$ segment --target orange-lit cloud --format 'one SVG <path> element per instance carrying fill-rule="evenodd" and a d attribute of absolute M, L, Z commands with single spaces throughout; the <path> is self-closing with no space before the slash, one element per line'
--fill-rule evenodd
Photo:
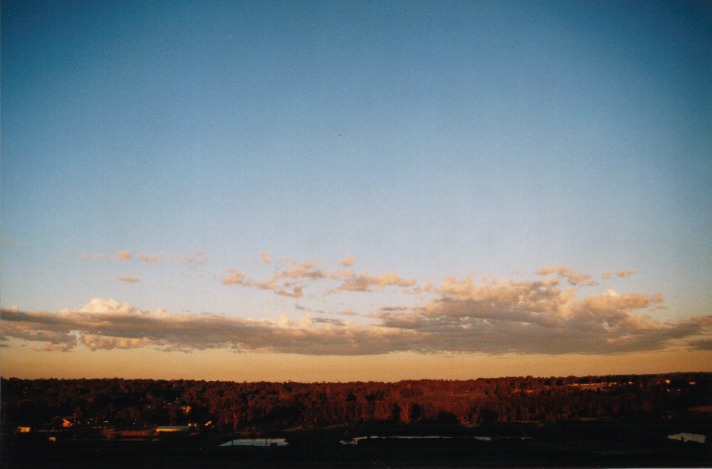
<path fill-rule="evenodd" d="M 192 267 L 198 267 L 203 265 L 208 262 L 208 257 L 206 253 L 202 252 L 196 252 L 191 254 L 185 255 L 180 255 L 176 256 L 177 260 L 182 263 L 186 264 Z"/>
<path fill-rule="evenodd" d="M 120 276 L 116 278 L 122 282 L 131 283 L 136 283 L 140 281 L 140 277 L 134 276 Z"/>
<path fill-rule="evenodd" d="M 364 292 L 381 290 L 390 297 L 388 307 L 370 304 L 370 311 L 344 311 L 343 303 L 330 307 L 325 295 L 318 309 L 296 305 L 294 311 L 318 313 L 318 319 L 306 314 L 299 321 L 284 317 L 257 320 L 218 314 L 178 315 L 161 310 L 147 311 L 113 300 L 95 299 L 79 310 L 63 310 L 59 312 L 27 312 L 15 307 L 2 310 L 0 321 L 0 340 L 12 338 L 39 344 L 37 350 L 66 351 L 81 347 L 91 350 L 125 349 L 149 347 L 165 350 L 229 349 L 239 351 L 293 353 L 315 355 L 363 355 L 399 352 L 444 353 L 604 354 L 665 349 L 669 347 L 708 350 L 712 347 L 712 314 L 674 321 L 661 321 L 651 316 L 666 308 L 662 295 L 610 290 L 598 294 L 582 295 L 581 290 L 591 284 L 591 276 L 574 271 L 566 266 L 546 266 L 538 270 L 536 280 L 520 280 L 447 276 L 439 283 L 425 280 L 422 284 L 393 272 L 376 275 L 356 273 L 349 269 L 330 272 L 319 267 L 316 261 L 298 263 L 294 261 L 265 279 L 255 279 L 238 269 L 229 269 L 221 279 L 223 284 L 262 289 L 289 298 L 304 298 L 306 288 L 320 289 L 323 294 L 357 295 Z M 140 277 L 120 276 L 122 282 L 136 283 Z M 627 276 L 633 272 L 622 270 L 616 275 Z"/>
<path fill-rule="evenodd" d="M 355 260 L 354 256 L 352 255 L 347 255 L 341 260 L 340 264 L 343 266 L 351 266 L 354 264 Z"/>
<path fill-rule="evenodd" d="M 132 257 L 132 256 L 131 252 L 127 251 L 118 251 L 114 254 L 114 258 L 117 260 L 126 261 L 130 261 Z"/>
<path fill-rule="evenodd" d="M 39 350 L 71 350 L 81 345 L 92 350 L 119 348 L 153 347 L 162 350 L 229 349 L 239 351 L 292 353 L 312 355 L 363 355 L 402 352 L 434 353 L 439 352 L 549 354 L 603 354 L 664 349 L 669 346 L 686 347 L 690 349 L 709 349 L 712 330 L 712 316 L 700 316 L 684 320 L 661 322 L 644 313 L 663 307 L 662 295 L 608 292 L 579 299 L 572 288 L 560 289 L 556 278 L 533 281 L 513 281 L 509 280 L 476 282 L 469 278 L 448 278 L 432 290 L 438 297 L 415 307 L 391 307 L 377 309 L 370 316 L 372 322 L 360 324 L 327 317 L 314 318 L 307 314 L 297 321 L 284 317 L 257 320 L 218 314 L 178 315 L 161 310 L 147 311 L 113 300 L 95 299 L 79 310 L 63 310 L 57 313 L 20 311 L 14 308 L 1 310 L 0 331 L 3 336 L 39 343 Z M 237 283 L 245 282 L 244 277 L 235 271 L 228 280 Z M 395 277 L 385 280 L 386 285 L 396 281 Z"/>
<path fill-rule="evenodd" d="M 275 274 L 274 278 L 303 278 L 320 279 L 326 277 L 326 272 L 322 269 L 315 269 L 316 261 L 309 261 L 296 266 L 292 268 L 279 273 Z"/>
<path fill-rule="evenodd" d="M 161 253 L 157 254 L 148 254 L 140 253 L 135 257 L 139 260 L 150 264 L 155 264 L 163 260 L 164 260 L 165 256 Z"/>
<path fill-rule="evenodd" d="M 84 252 L 80 254 L 80 259 L 85 260 L 99 260 L 103 259 L 107 257 L 106 254 L 100 253 L 93 254 L 88 252 Z"/>
<path fill-rule="evenodd" d="M 370 291 L 374 288 L 383 288 L 391 286 L 404 287 L 412 287 L 417 283 L 415 279 L 406 279 L 395 273 L 391 272 L 374 276 L 367 273 L 363 274 L 353 274 L 347 275 L 339 289 L 349 291 Z"/>
<path fill-rule="evenodd" d="M 232 269 L 222 278 L 222 283 L 226 285 L 244 285 L 246 280 L 245 274 L 239 271 Z"/>
<path fill-rule="evenodd" d="M 573 271 L 567 266 L 559 265 L 561 266 L 548 266 L 542 267 L 539 271 L 535 272 L 540 275 L 549 275 L 554 274 L 567 279 L 570 284 L 575 285 L 582 284 L 591 285 L 595 285 L 595 282 L 590 280 L 591 276 L 588 274 L 583 274 Z"/>
<path fill-rule="evenodd" d="M 299 298 L 303 297 L 303 291 L 306 281 L 310 281 L 319 280 L 327 277 L 327 272 L 322 269 L 316 268 L 316 261 L 309 261 L 275 273 L 267 279 L 263 280 L 256 280 L 248 278 L 244 273 L 235 269 L 229 270 L 227 274 L 222 277 L 222 283 L 226 285 L 235 285 L 250 286 L 271 291 L 279 295 L 288 297 Z"/>

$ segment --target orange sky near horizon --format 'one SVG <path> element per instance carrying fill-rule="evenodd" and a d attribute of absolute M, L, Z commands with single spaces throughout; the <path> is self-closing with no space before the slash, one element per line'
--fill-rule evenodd
<path fill-rule="evenodd" d="M 538 355 L 508 354 L 493 356 L 481 353 L 469 354 L 423 354 L 408 352 L 361 356 L 313 356 L 294 354 L 254 353 L 236 353 L 218 349 L 191 353 L 133 349 L 105 351 L 80 350 L 64 353 L 48 353 L 19 346 L 3 349 L 0 372 L 3 378 L 71 378 L 195 379 L 199 380 L 297 382 L 397 381 L 411 379 L 453 379 L 460 380 L 507 376 L 544 376 L 642 374 L 652 374 L 674 372 L 712 372 L 712 351 L 670 351 L 640 352 L 604 356 L 571 354 L 557 355 Z"/>

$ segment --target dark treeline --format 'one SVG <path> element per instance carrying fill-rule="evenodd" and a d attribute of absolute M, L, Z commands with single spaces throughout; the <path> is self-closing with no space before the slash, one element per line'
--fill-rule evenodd
<path fill-rule="evenodd" d="M 150 428 L 157 425 L 190 425 L 200 430 L 245 431 L 262 431 L 382 422 L 405 424 L 445 423 L 464 425 L 493 422 L 540 421 L 611 417 L 638 414 L 673 416 L 692 407 L 712 404 L 712 373 L 676 373 L 664 375 L 589 376 L 585 377 L 518 377 L 466 380 L 424 380 L 395 382 L 310 383 L 236 382 L 181 380 L 81 379 L 71 380 L 49 379 L 2 379 L 0 386 L 3 431 L 11 431 L 22 425 L 42 429 L 117 427 L 122 428 Z"/>

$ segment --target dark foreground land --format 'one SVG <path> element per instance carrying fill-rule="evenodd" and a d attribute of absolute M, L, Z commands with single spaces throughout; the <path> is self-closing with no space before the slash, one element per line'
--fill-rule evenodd
<path fill-rule="evenodd" d="M 288 432 L 278 434 L 289 443 L 285 446 L 220 446 L 243 435 L 215 433 L 163 437 L 131 438 L 107 440 L 91 434 L 73 436 L 68 433 L 55 433 L 56 441 L 50 441 L 48 435 L 13 435 L 3 441 L 2 467 L 88 467 L 229 467 L 252 468 L 281 467 L 305 468 L 316 467 L 386 467 L 394 468 L 471 467 L 712 467 L 711 421 L 702 417 L 697 420 L 644 421 L 606 419 L 594 421 L 576 421 L 541 423 L 504 423 L 485 424 L 470 428 L 447 425 L 436 426 L 364 425 L 357 427 Z M 705 435 L 705 442 L 672 440 L 667 436 L 678 433 Z"/>
<path fill-rule="evenodd" d="M 134 380 L 1 380 L 0 468 L 225 467 L 257 468 L 386 467 L 393 468 L 468 467 L 712 467 L 712 373 L 680 373 L 664 375 L 546 378 L 504 378 L 457 381 L 422 380 L 393 383 L 253 383 Z M 244 446 L 247 440 L 267 446 Z"/>

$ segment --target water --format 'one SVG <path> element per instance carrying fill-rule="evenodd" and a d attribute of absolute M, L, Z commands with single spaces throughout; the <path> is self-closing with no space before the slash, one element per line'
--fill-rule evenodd
<path fill-rule="evenodd" d="M 245 438 L 241 439 L 237 439 L 229 441 L 218 446 L 256 446 L 263 447 L 280 446 L 284 446 L 288 445 L 285 438 Z"/>
<path fill-rule="evenodd" d="M 681 441 L 686 442 L 693 442 L 700 443 L 704 444 L 706 440 L 706 436 L 702 434 L 686 433 L 679 433 L 677 434 L 672 434 L 667 436 L 668 439 Z"/>
<path fill-rule="evenodd" d="M 357 445 L 361 441 L 371 439 L 472 439 L 480 441 L 492 441 L 493 437 L 489 436 L 458 437 L 434 435 L 420 436 L 397 435 L 391 436 L 382 436 L 374 435 L 372 436 L 363 436 L 355 437 L 349 440 L 341 440 L 339 444 L 346 445 Z M 532 437 L 525 436 L 517 438 L 521 440 L 533 440 Z M 505 438 L 506 439 L 512 439 L 510 438 Z"/>

